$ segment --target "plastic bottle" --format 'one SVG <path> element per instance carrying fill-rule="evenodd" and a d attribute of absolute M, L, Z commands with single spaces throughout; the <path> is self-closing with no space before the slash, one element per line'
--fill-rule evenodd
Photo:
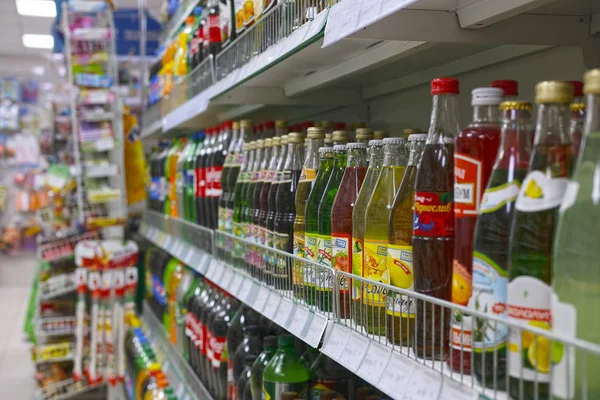
<path fill-rule="evenodd" d="M 248 327 L 251 326 L 260 326 L 260 319 L 258 314 L 245 304 L 241 304 L 231 321 L 230 328 L 227 335 L 227 350 L 232 352 L 232 357 L 228 357 L 228 372 L 227 376 L 228 388 L 228 399 L 232 399 L 234 395 L 236 382 L 233 377 L 234 360 L 235 352 L 242 341 Z"/>
<path fill-rule="evenodd" d="M 252 355 L 256 358 L 263 350 L 262 344 L 263 340 L 261 336 L 261 329 L 257 326 L 247 326 L 244 332 L 243 340 L 242 341 L 235 350 L 235 354 L 231 354 L 234 358 L 232 373 L 233 373 L 233 382 L 237 383 L 234 388 L 233 397 L 234 400 L 240 400 L 242 393 L 238 390 L 240 390 L 238 383 L 246 365 L 245 360 L 248 355 Z"/>
<path fill-rule="evenodd" d="M 226 145 L 226 154 L 222 168 L 220 183 L 222 189 L 220 198 L 218 200 L 218 224 L 217 228 L 221 231 L 225 231 L 225 227 L 227 219 L 227 212 L 226 203 L 230 193 L 234 188 L 230 183 L 230 172 L 234 174 L 236 180 L 237 178 L 238 167 L 235 162 L 237 156 L 235 153 L 235 148 L 237 144 L 237 139 L 239 132 L 232 121 L 226 121 L 223 125 L 223 137 L 222 139 L 223 149 Z M 233 182 L 235 185 L 235 180 Z"/>
<path fill-rule="evenodd" d="M 587 113 L 580 153 L 572 179 L 569 183 L 559 210 L 558 225 L 553 247 L 552 286 L 557 297 L 558 302 L 553 305 L 552 313 L 553 329 L 558 334 L 587 341 L 596 344 L 600 343 L 597 312 L 600 301 L 600 293 L 598 289 L 600 280 L 597 269 L 597 261 L 600 257 L 598 246 L 596 242 L 600 210 L 598 206 L 597 179 L 599 167 L 600 97 L 600 69 L 587 71 L 584 77 L 584 91 L 587 97 Z M 591 377 L 597 376 L 600 369 L 598 357 L 584 355 L 584 351 L 578 349 L 567 352 L 565 346 L 565 354 L 559 359 L 553 357 L 552 391 L 554 396 L 565 399 L 594 398 L 600 397 L 600 383 Z M 553 341 L 552 355 L 559 346 Z M 587 393 L 584 392 L 584 381 L 587 385 Z"/>
<path fill-rule="evenodd" d="M 184 178 L 185 180 L 183 196 L 183 204 L 184 218 L 186 221 L 196 223 L 195 194 L 195 169 L 194 165 L 196 154 L 200 145 L 204 138 L 204 133 L 196 133 L 192 135 L 192 141 L 188 151 L 184 159 L 184 163 L 183 167 L 185 170 Z"/>
<path fill-rule="evenodd" d="M 200 48 L 198 45 L 201 40 L 199 36 L 199 29 L 201 25 L 203 7 L 195 7 L 193 12 L 194 22 L 191 27 L 191 30 L 187 38 L 187 67 L 188 73 L 191 73 L 197 64 L 196 65 L 197 57 L 197 53 Z"/>
<path fill-rule="evenodd" d="M 167 333 L 168 331 L 172 343 L 178 345 L 177 339 L 178 335 L 177 322 L 178 324 L 177 313 L 177 293 L 185 272 L 185 267 L 183 263 L 176 259 L 177 263 L 168 281 L 167 293 L 168 297 L 168 320 Z"/>
<path fill-rule="evenodd" d="M 174 189 L 175 197 L 175 207 L 177 215 L 174 215 L 180 218 L 184 218 L 185 212 L 184 205 L 185 201 L 184 196 L 187 171 L 185 165 L 188 154 L 194 146 L 191 136 L 182 138 L 182 147 L 179 153 L 176 165 L 175 178 L 175 185 Z M 171 209 L 173 209 L 172 205 Z"/>
<path fill-rule="evenodd" d="M 282 335 L 278 337 L 278 350 L 266 366 L 263 377 L 263 390 L 266 394 L 267 398 L 275 399 L 280 398 L 281 393 L 288 392 L 296 392 L 298 396 L 295 398 L 305 398 L 310 382 L 310 372 L 303 364 L 294 347 L 294 337 L 290 335 Z"/>
<path fill-rule="evenodd" d="M 210 223 L 208 227 L 213 230 L 218 228 L 218 205 L 223 192 L 221 181 L 224 163 L 227 155 L 230 142 L 232 125 L 231 121 L 227 121 L 222 125 L 218 134 L 219 129 L 215 128 L 213 132 L 216 137 L 214 147 L 209 162 L 209 169 L 207 173 L 207 186 L 209 190 L 208 196 L 208 213 L 210 217 Z"/>
<path fill-rule="evenodd" d="M 209 10 L 207 22 L 205 26 L 204 36 L 205 52 L 206 56 L 211 55 L 214 57 L 221 51 L 222 47 L 221 24 L 221 17 L 220 0 L 209 0 L 208 5 Z"/>
<path fill-rule="evenodd" d="M 208 158 L 211 150 L 212 142 L 212 128 L 208 128 L 205 133 L 205 138 L 201 145 L 198 148 L 195 163 L 195 195 L 196 217 L 196 223 L 202 226 L 208 226 L 208 221 L 206 199 L 206 173 L 208 165 Z"/>
<path fill-rule="evenodd" d="M 387 265 L 388 241 L 388 225 L 393 203 L 406 169 L 407 161 L 406 140 L 402 138 L 387 138 L 383 140 L 384 150 L 384 158 L 382 170 L 368 205 L 363 223 L 365 227 L 364 244 L 364 253 L 363 277 L 381 283 L 390 284 L 390 273 Z M 385 289 L 370 283 L 363 286 L 362 303 L 363 316 L 362 324 L 368 332 L 377 335 L 385 335 L 386 305 Z"/>
<path fill-rule="evenodd" d="M 177 81 L 181 81 L 188 73 L 188 65 L 187 61 L 188 47 L 188 38 L 192 31 L 192 27 L 195 21 L 195 16 L 188 16 L 185 21 L 184 27 L 180 31 L 177 36 L 177 48 L 174 59 L 174 69 L 173 74 L 176 80 Z"/>
<path fill-rule="evenodd" d="M 263 350 L 253 364 L 251 371 L 251 378 L 250 380 L 251 384 L 252 400 L 262 400 L 263 393 L 262 388 L 264 370 L 269 362 L 275 354 L 277 350 L 277 336 L 266 336 L 263 340 Z"/>
<path fill-rule="evenodd" d="M 158 192 L 157 211 L 164 213 L 170 208 L 167 208 L 168 184 L 167 168 L 171 142 L 165 141 L 163 144 L 163 149 L 160 154 L 157 161 L 158 166 L 157 171 L 159 179 Z"/>
<path fill-rule="evenodd" d="M 183 274 L 175 293 L 175 307 L 174 316 L 175 328 L 176 330 L 174 343 L 176 343 L 179 348 L 183 350 L 185 358 L 187 359 L 187 344 L 185 331 L 186 323 L 186 315 L 188 311 L 187 305 L 189 300 L 190 292 L 195 285 L 198 278 L 194 270 L 183 267 Z"/>
<path fill-rule="evenodd" d="M 413 245 L 414 291 L 445 300 L 451 300 L 452 262 L 454 255 L 454 156 L 454 146 L 455 138 L 459 131 L 457 95 L 459 91 L 459 81 L 453 78 L 438 78 L 431 81 L 431 93 L 433 97 L 433 105 L 428 137 L 418 170 L 415 186 Z M 445 360 L 448 354 L 450 312 L 443 312 L 443 307 L 434 307 L 421 301 L 417 303 L 416 336 L 413 344 L 416 356 L 428 359 Z"/>
<path fill-rule="evenodd" d="M 365 227 L 364 223 L 367 207 L 378 180 L 381 173 L 383 161 L 383 142 L 379 140 L 371 140 L 369 143 L 369 153 L 370 151 L 369 165 L 365 177 L 354 206 L 352 214 L 352 274 L 361 277 L 363 276 L 364 254 L 364 243 Z M 353 280 L 352 296 L 353 304 L 352 310 L 354 311 L 352 316 L 356 323 L 360 324 L 362 319 L 362 301 L 363 285 L 361 281 Z"/>
<path fill-rule="evenodd" d="M 200 304 L 201 323 L 203 332 L 202 340 L 199 344 L 201 345 L 200 366 L 199 376 L 213 397 L 216 396 L 215 384 L 213 380 L 212 351 L 210 346 L 210 342 L 212 335 L 211 327 L 214 314 L 220 311 L 221 304 L 220 301 L 222 297 L 219 288 L 215 286 L 212 282 L 205 280 L 206 286 L 209 288 L 208 295 Z"/>
<path fill-rule="evenodd" d="M 428 134 L 412 134 L 408 137 L 409 153 L 408 164 L 399 189 L 395 197 L 390 214 L 388 226 L 388 257 L 387 262 L 391 285 L 399 288 L 413 290 L 414 277 L 412 245 L 414 210 L 414 188 L 418 167 Z M 387 317 L 387 337 L 390 342 L 408 347 L 411 343 L 414 332 L 414 324 L 416 305 L 416 300 L 404 295 L 394 294 L 393 298 L 388 300 L 386 313 Z"/>
<path fill-rule="evenodd" d="M 267 166 L 263 176 L 263 186 L 261 190 L 259 203 L 260 207 L 258 219 L 258 224 L 261 230 L 261 244 L 264 246 L 270 246 L 271 243 L 268 238 L 269 234 L 267 223 L 269 211 L 269 194 L 271 187 L 276 175 L 277 168 L 281 147 L 281 141 L 279 137 L 274 137 L 271 139 L 271 150 L 269 159 L 267 162 Z M 262 274 L 258 277 L 265 282 L 267 281 L 267 273 L 268 275 L 267 264 L 270 256 L 268 252 L 262 250 L 261 254 Z"/>
<path fill-rule="evenodd" d="M 556 81 L 547 81 L 536 84 L 537 118 L 535 140 L 528 173 L 522 184 L 515 205 L 515 212 L 512 220 L 509 265 L 509 276 L 507 306 L 509 319 L 544 329 L 551 329 L 552 315 L 551 311 L 552 241 L 555 231 L 558 212 L 572 170 L 573 160 L 568 130 L 569 110 L 573 89 L 569 83 Z M 530 332 L 510 329 L 509 338 L 508 370 L 509 374 L 509 392 L 512 397 L 520 397 L 526 399 L 549 398 L 549 384 L 550 350 L 548 341 L 535 341 L 535 335 Z M 527 357 L 522 356 L 526 351 Z"/>
<path fill-rule="evenodd" d="M 184 267 L 182 263 L 175 258 L 170 258 L 165 267 L 162 277 L 165 294 L 165 307 L 162 316 L 163 325 L 166 331 L 170 334 L 172 328 L 171 319 L 174 315 L 174 297 L 177 285 L 178 285 Z"/>
<path fill-rule="evenodd" d="M 237 191 L 237 183 L 240 177 L 241 172 L 246 163 L 246 153 L 244 150 L 244 145 L 247 131 L 251 126 L 251 122 L 244 120 L 239 123 L 235 122 L 233 124 L 234 137 L 237 139 L 232 141 L 232 146 L 230 146 L 230 154 L 232 151 L 233 155 L 230 166 L 231 171 L 228 175 L 228 182 L 229 190 L 228 195 L 224 196 L 225 202 L 224 206 L 226 219 L 224 228 L 227 233 L 233 233 L 233 215 L 235 211 L 235 202 L 238 195 Z M 238 132 L 237 137 L 235 134 L 236 130 Z"/>
<path fill-rule="evenodd" d="M 202 279 L 199 275 L 194 274 L 192 283 L 184 299 L 186 305 L 182 306 L 181 313 L 184 317 L 185 321 L 183 329 L 184 339 L 182 342 L 182 350 L 184 357 L 195 372 L 198 360 L 196 352 L 196 336 L 197 326 L 200 322 L 197 313 L 198 302 L 204 289 L 204 283 Z"/>
<path fill-rule="evenodd" d="M 355 393 L 354 374 L 324 354 L 320 352 L 318 356 L 311 367 L 310 370 L 312 376 L 308 398 L 313 399 L 323 399 L 326 392 L 333 392 L 333 398 L 338 398 L 349 399 L 353 397 Z"/>

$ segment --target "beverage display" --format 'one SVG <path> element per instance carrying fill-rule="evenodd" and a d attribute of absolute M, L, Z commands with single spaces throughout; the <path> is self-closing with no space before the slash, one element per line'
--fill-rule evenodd
<path fill-rule="evenodd" d="M 597 313 L 597 307 L 600 302 L 599 275 L 595 266 L 600 255 L 595 239 L 598 230 L 597 225 L 599 210 L 595 186 L 599 162 L 600 102 L 600 69 L 593 69 L 584 74 L 584 90 L 587 97 L 587 117 L 579 157 L 571 180 L 568 185 L 559 210 L 557 226 L 553 249 L 552 276 L 552 287 L 557 297 L 558 307 L 553 305 L 552 314 L 553 327 L 555 331 L 568 337 L 583 339 L 595 344 L 600 343 Z M 553 360 L 552 393 L 555 397 L 563 399 L 594 398 L 600 396 L 600 384 L 590 377 L 595 376 L 600 369 L 598 356 L 586 357 L 581 350 L 566 353 L 560 361 Z M 587 357 L 587 374 L 583 369 L 583 361 Z M 587 377 L 587 394 L 582 388 Z"/>
<path fill-rule="evenodd" d="M 264 370 L 277 351 L 278 341 L 276 336 L 266 336 L 263 340 L 263 350 L 254 363 L 251 370 L 251 388 L 252 400 L 261 400 L 263 395 L 262 385 Z"/>
<path fill-rule="evenodd" d="M 569 110 L 573 89 L 568 82 L 546 81 L 536 84 L 537 118 L 535 140 L 528 172 L 521 186 L 516 202 L 510 234 L 510 241 L 507 307 L 509 320 L 519 321 L 538 328 L 550 330 L 552 321 L 551 305 L 552 301 L 551 279 L 552 275 L 552 245 L 558 211 L 571 174 L 573 160 L 568 130 Z M 537 334 L 510 328 L 508 362 L 509 394 L 517 398 L 521 392 L 525 399 L 541 398 L 551 398 L 549 392 L 551 352 L 549 340 L 537 340 Z M 553 356 L 552 362 L 558 362 Z"/>
<path fill-rule="evenodd" d="M 364 268 L 364 245 L 365 227 L 364 223 L 366 214 L 367 207 L 371 198 L 382 169 L 383 163 L 383 142 L 379 140 L 370 140 L 369 145 L 370 156 L 368 168 L 353 209 L 352 214 L 352 271 L 353 275 L 362 277 Z M 362 303 L 363 285 L 361 281 L 355 280 L 352 287 L 353 317 L 359 325 L 361 323 L 362 315 Z"/>
<path fill-rule="evenodd" d="M 267 234 L 266 243 L 267 247 L 274 248 L 275 246 L 275 234 L 274 227 L 276 211 L 276 198 L 279 185 L 283 178 L 283 170 L 287 158 L 288 138 L 287 134 L 280 137 L 281 144 L 276 162 L 276 169 L 274 177 L 269 189 L 268 198 L 268 208 L 266 224 Z M 274 272 L 275 258 L 272 253 L 268 252 L 267 255 L 265 275 L 265 280 L 270 283 L 271 279 L 270 279 Z"/>
<path fill-rule="evenodd" d="M 454 252 L 454 140 L 460 130 L 458 124 L 458 105 L 459 81 L 453 78 L 436 78 L 431 83 L 431 93 L 433 97 L 433 105 L 427 141 L 419 165 L 415 185 L 413 240 L 413 253 L 414 287 L 415 292 L 446 300 L 451 300 L 452 264 Z M 416 317 L 416 330 L 413 345 L 416 356 L 428 359 L 444 360 L 448 354 L 450 313 L 437 306 L 425 306 L 424 302 L 417 302 Z"/>
<path fill-rule="evenodd" d="M 278 337 L 278 347 L 277 351 L 273 357 L 268 363 L 264 371 L 263 378 L 263 391 L 267 399 L 281 399 L 284 392 L 295 392 L 298 398 L 306 398 L 307 391 L 310 383 L 310 372 L 304 365 L 301 360 L 294 347 L 295 338 L 290 335 L 282 335 Z"/>
<path fill-rule="evenodd" d="M 318 149 L 319 159 L 319 165 L 314 185 L 311 190 L 306 201 L 306 217 L 304 258 L 314 263 L 327 265 L 326 255 L 319 252 L 319 242 L 321 239 L 324 251 L 324 241 L 320 238 L 318 229 L 319 221 L 318 211 L 325 188 L 332 172 L 334 162 L 332 148 L 330 147 L 321 147 Z M 303 298 L 307 303 L 312 305 L 317 303 L 317 288 L 318 280 L 317 271 L 314 266 L 308 266 L 303 269 Z"/>
<path fill-rule="evenodd" d="M 454 193 L 455 243 L 452 284 L 452 302 L 466 307 L 471 296 L 473 261 L 473 236 L 481 199 L 491 173 L 494 161 L 498 151 L 500 136 L 499 106 L 504 94 L 500 88 L 477 88 L 472 91 L 473 118 L 471 123 L 457 135 L 455 146 L 454 163 Z M 472 323 L 472 318 L 456 310 L 452 315 L 451 336 L 451 354 L 449 358 L 449 365 L 454 371 L 467 374 L 471 373 Z"/>
<path fill-rule="evenodd" d="M 414 210 L 414 188 L 418 166 L 427 136 L 426 134 L 412 134 L 408 137 L 409 151 L 408 164 L 403 178 L 394 200 L 390 213 L 388 227 L 388 245 L 387 264 L 391 285 L 402 289 L 413 290 L 414 277 L 412 245 Z M 388 301 L 386 310 L 387 326 L 387 336 L 391 343 L 407 346 L 411 345 L 411 339 L 414 332 L 414 323 L 416 307 L 416 301 L 408 296 L 399 296 L 395 293 L 393 300 Z"/>
<path fill-rule="evenodd" d="M 319 263 L 333 268 L 332 222 L 331 218 L 333 205 L 335 199 L 346 168 L 347 160 L 346 144 L 338 144 L 333 146 L 333 155 L 334 161 L 331 174 L 321 197 L 321 201 L 318 207 L 318 239 Z M 317 304 L 321 310 L 331 311 L 332 307 L 332 297 L 333 283 L 329 271 L 325 271 L 317 277 Z M 337 130 L 334 134 L 334 143 L 336 139 L 336 133 L 341 132 Z M 345 135 L 347 138 L 347 132 L 342 131 Z"/>
<path fill-rule="evenodd" d="M 387 138 L 383 140 L 384 150 L 383 166 L 365 213 L 364 221 L 354 221 L 365 226 L 364 241 L 364 259 L 362 276 L 381 283 L 390 284 L 390 271 L 387 264 L 388 254 L 388 225 L 392 207 L 407 165 L 406 141 L 402 138 Z M 377 335 L 385 335 L 386 307 L 386 289 L 370 283 L 363 285 L 362 300 L 362 317 L 361 324 L 368 332 Z"/>
<path fill-rule="evenodd" d="M 349 273 L 353 273 L 352 262 L 352 213 L 367 171 L 368 161 L 367 146 L 363 143 L 355 143 L 347 144 L 347 161 L 345 169 L 331 208 L 332 265 L 334 269 Z M 340 278 L 340 290 L 339 295 L 340 313 L 342 318 L 347 318 L 351 316 L 350 300 L 351 296 L 350 289 L 352 282 L 344 278 Z M 327 198 L 334 195 L 335 188 L 326 193 Z"/>
<path fill-rule="evenodd" d="M 315 250 L 317 225 L 314 225 L 314 246 L 310 248 L 310 244 L 306 240 L 305 232 L 308 232 L 306 228 L 306 213 L 308 206 L 309 195 L 316 183 L 317 174 L 320 164 L 319 150 L 324 144 L 325 133 L 323 129 L 310 126 L 307 129 L 308 133 L 306 150 L 307 154 L 305 159 L 296 194 L 295 201 L 296 216 L 294 222 L 294 255 L 298 257 L 316 261 L 316 255 L 307 255 L 306 250 L 310 251 Z M 299 288 L 304 284 L 310 281 L 310 287 L 314 288 L 314 278 L 303 276 L 313 269 L 304 269 L 302 264 L 298 261 L 294 263 L 293 276 L 294 291 L 297 296 L 302 296 L 299 292 Z M 306 302 L 311 300 L 314 296 L 305 297 Z M 316 217 L 316 208 L 314 211 Z"/>

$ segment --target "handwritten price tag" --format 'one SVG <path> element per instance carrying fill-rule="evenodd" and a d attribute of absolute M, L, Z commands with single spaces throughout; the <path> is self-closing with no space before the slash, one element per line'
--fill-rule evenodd
<path fill-rule="evenodd" d="M 462 385 L 457 382 L 454 382 L 448 379 L 444 379 L 440 396 L 438 400 L 476 400 L 480 398 L 479 393 L 472 388 Z"/>
<path fill-rule="evenodd" d="M 243 275 L 242 275 L 238 273 L 233 277 L 233 281 L 230 288 L 230 292 L 234 295 L 239 298 L 239 291 L 241 288 L 242 283 L 244 279 Z"/>
<path fill-rule="evenodd" d="M 373 384 L 376 385 L 381 378 L 389 361 L 391 354 L 391 349 L 376 342 L 372 342 L 370 345 L 368 350 L 358 369 L 357 374 Z"/>
<path fill-rule="evenodd" d="M 216 275 L 218 271 L 220 268 L 220 264 L 218 260 L 213 258 L 212 258 L 208 267 L 208 269 L 205 274 L 206 278 L 216 283 Z"/>
<path fill-rule="evenodd" d="M 250 294 L 251 291 L 253 286 L 253 282 L 249 279 L 245 279 L 240 290 L 239 291 L 239 299 L 244 302 L 247 302 L 247 299 Z"/>
<path fill-rule="evenodd" d="M 275 315 L 279 306 L 281 302 L 281 296 L 275 292 L 271 292 L 268 299 L 262 312 L 265 317 L 271 320 L 274 320 Z"/>
<path fill-rule="evenodd" d="M 357 333 L 353 332 L 349 337 L 339 362 L 341 364 L 351 371 L 356 371 L 360 365 L 368 349 L 369 345 L 369 340 L 368 338 Z"/>
<path fill-rule="evenodd" d="M 309 324 L 308 330 L 305 337 L 305 342 L 312 346 L 316 348 L 319 344 L 327 325 L 327 319 L 323 316 L 319 314 L 310 313 L 312 318 Z"/>
<path fill-rule="evenodd" d="M 305 326 L 310 313 L 308 309 L 302 306 L 297 306 L 289 327 L 289 331 L 296 336 L 300 337 L 303 332 Z"/>
<path fill-rule="evenodd" d="M 224 265 L 222 267 L 224 271 L 221 277 L 221 281 L 223 285 L 224 288 L 229 292 L 231 292 L 231 288 L 233 281 L 233 271 Z"/>
<path fill-rule="evenodd" d="M 442 379 L 440 374 L 421 366 L 415 369 L 407 385 L 407 388 L 404 394 L 404 398 L 414 400 L 436 400 L 439 396 L 442 384 Z"/>
<path fill-rule="evenodd" d="M 257 312 L 262 312 L 269 298 L 269 290 L 265 287 L 261 286 L 258 291 L 256 298 L 254 302 L 253 307 Z"/>
<path fill-rule="evenodd" d="M 327 332 L 323 348 L 320 350 L 334 360 L 339 361 L 343 352 L 349 337 L 352 331 L 346 328 L 341 325 L 337 324 L 332 321 L 329 321 L 326 330 Z"/>
<path fill-rule="evenodd" d="M 286 323 L 288 319 L 291 315 L 293 310 L 294 305 L 292 301 L 286 298 L 283 298 L 276 313 L 274 321 L 282 327 L 286 328 Z"/>
<path fill-rule="evenodd" d="M 387 365 L 377 385 L 382 390 L 389 395 L 395 398 L 401 398 L 406 389 L 406 385 L 409 381 L 415 367 L 415 363 L 408 360 L 406 357 L 395 352 L 392 352 L 392 354 Z"/>

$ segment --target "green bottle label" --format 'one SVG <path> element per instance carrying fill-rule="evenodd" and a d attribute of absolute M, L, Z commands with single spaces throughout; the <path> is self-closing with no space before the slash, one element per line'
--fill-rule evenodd
<path fill-rule="evenodd" d="M 309 382 L 307 381 L 293 383 L 273 382 L 263 380 L 263 400 L 281 400 L 282 393 L 294 392 L 298 394 L 297 398 L 301 399 L 306 397 L 306 393 L 309 386 Z"/>

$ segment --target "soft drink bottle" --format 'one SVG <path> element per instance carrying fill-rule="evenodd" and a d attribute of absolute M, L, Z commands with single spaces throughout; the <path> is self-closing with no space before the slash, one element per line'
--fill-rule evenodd
<path fill-rule="evenodd" d="M 248 272 L 255 276 L 257 275 L 257 271 L 254 265 L 254 260 L 256 256 L 257 249 L 254 245 L 257 241 L 257 231 L 253 222 L 254 208 L 254 194 L 256 187 L 262 184 L 259 179 L 260 177 L 261 164 L 263 160 L 264 150 L 264 140 L 260 139 L 255 141 L 254 145 L 255 151 L 253 164 L 251 168 L 251 175 L 250 180 L 247 186 L 245 195 L 246 199 L 246 206 L 244 209 L 243 219 L 245 223 L 245 237 L 248 244 L 246 249 L 245 262 Z"/>
<path fill-rule="evenodd" d="M 190 222 L 197 223 L 196 214 L 196 203 L 195 199 L 196 183 L 196 173 L 195 162 L 198 155 L 198 152 L 202 145 L 204 138 L 204 132 L 194 133 L 192 137 L 193 143 L 193 147 L 188 154 L 185 162 L 186 174 L 186 179 L 184 195 L 185 199 L 184 200 L 185 219 Z"/>
<path fill-rule="evenodd" d="M 265 182 L 272 151 L 272 139 L 267 137 L 264 142 L 262 157 L 259 167 L 258 177 L 254 188 L 253 199 L 252 221 L 254 242 L 259 245 L 265 245 L 266 233 L 263 229 L 260 220 L 262 201 L 262 193 L 265 186 Z M 264 273 L 265 267 L 263 261 L 264 260 L 261 248 L 255 245 L 254 249 L 252 263 L 254 267 L 255 275 L 259 280 L 264 280 Z"/>
<path fill-rule="evenodd" d="M 577 160 L 579 153 L 583 134 L 583 130 L 585 118 L 585 104 L 583 100 L 583 82 L 579 81 L 568 81 L 574 87 L 574 95 L 573 100 L 570 106 L 570 127 L 569 132 L 572 145 L 572 149 L 575 160 Z"/>
<path fill-rule="evenodd" d="M 232 195 L 241 165 L 238 165 L 237 162 L 239 157 L 236 151 L 238 145 L 239 131 L 239 122 L 230 122 L 230 127 L 226 121 L 226 130 L 228 127 L 231 131 L 231 139 L 229 143 L 221 177 L 222 194 L 219 200 L 219 209 L 218 213 L 219 217 L 218 224 L 218 229 L 222 231 L 227 231 L 226 227 L 228 224 L 228 217 L 232 217 L 232 213 L 228 213 L 227 203 Z M 229 221 L 229 232 L 231 232 L 231 221 Z"/>
<path fill-rule="evenodd" d="M 215 143 L 215 147 L 211 156 L 210 162 L 211 168 L 207 181 L 210 190 L 209 203 L 209 214 L 212 215 L 210 229 L 217 229 L 218 221 L 218 215 L 219 201 L 222 196 L 223 192 L 222 182 L 223 166 L 228 153 L 228 150 L 231 139 L 231 131 L 232 125 L 231 121 L 226 121 L 221 127 Z"/>
<path fill-rule="evenodd" d="M 206 194 L 206 180 L 207 160 L 207 156 L 210 150 L 211 144 L 210 129 L 207 129 L 205 133 L 205 137 L 201 145 L 198 146 L 197 155 L 195 161 L 195 196 L 196 218 L 196 223 L 202 226 L 207 226 L 207 219 L 205 202 Z"/>
<path fill-rule="evenodd" d="M 267 247 L 274 248 L 275 246 L 275 237 L 274 226 L 276 211 L 276 199 L 278 187 L 283 177 L 283 169 L 287 157 L 288 139 L 288 135 L 286 134 L 280 137 L 281 144 L 278 157 L 276 161 L 276 170 L 268 195 L 268 208 L 266 224 L 267 234 L 267 239 L 266 243 Z M 272 282 L 272 278 L 274 271 L 274 266 L 275 260 L 274 253 L 268 251 L 267 255 L 265 277 L 265 281 L 270 284 Z"/>

